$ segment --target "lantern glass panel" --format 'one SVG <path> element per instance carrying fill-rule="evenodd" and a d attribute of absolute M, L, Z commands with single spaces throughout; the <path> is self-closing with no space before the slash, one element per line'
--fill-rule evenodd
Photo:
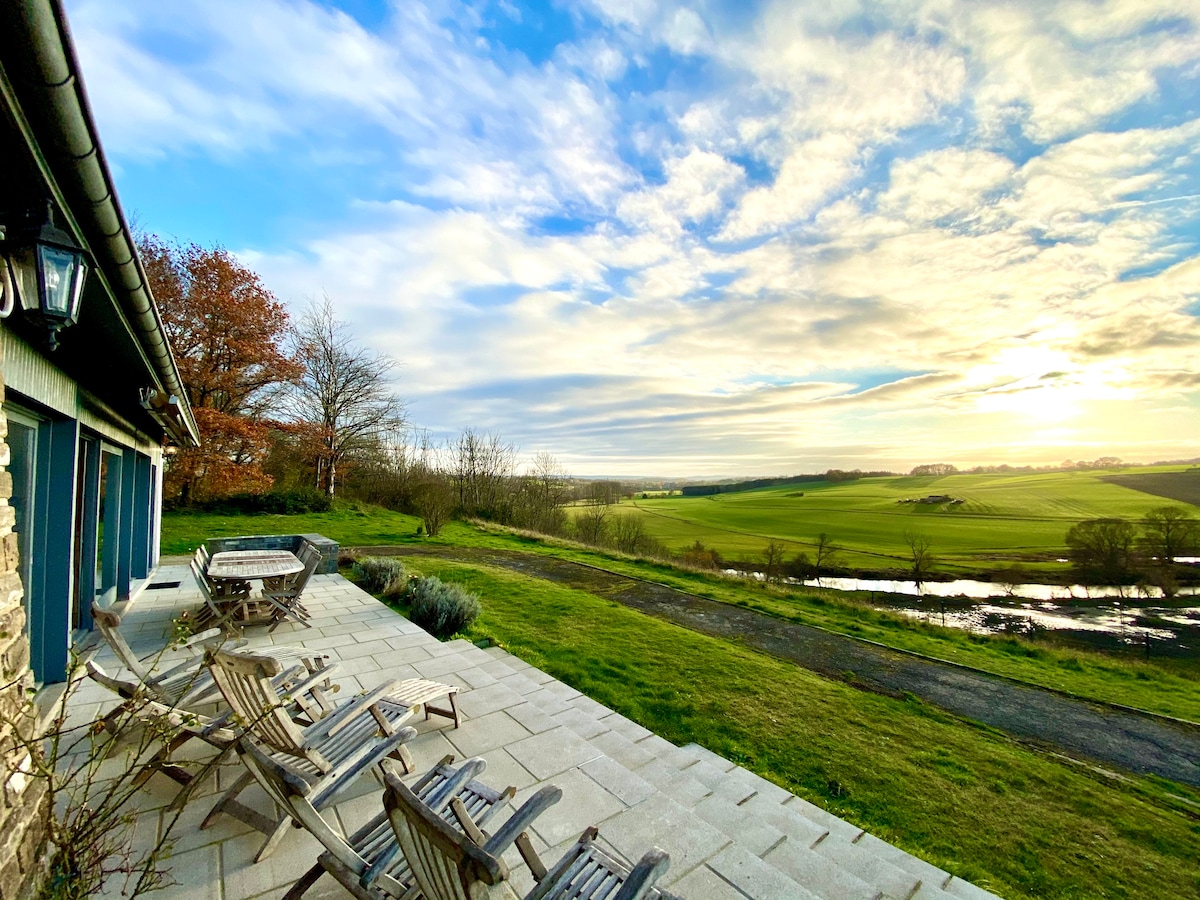
<path fill-rule="evenodd" d="M 82 261 L 78 253 L 40 243 L 38 247 L 40 277 L 44 291 L 43 296 L 43 314 L 64 319 L 72 316 L 78 298 L 77 289 L 81 274 L 80 268 Z"/>

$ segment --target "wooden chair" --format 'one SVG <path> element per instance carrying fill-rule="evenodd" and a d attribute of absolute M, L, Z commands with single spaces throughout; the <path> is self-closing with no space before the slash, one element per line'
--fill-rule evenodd
<path fill-rule="evenodd" d="M 156 699 L 170 706 L 202 704 L 217 699 L 219 692 L 211 677 L 203 666 L 203 653 L 210 645 L 227 640 L 220 630 L 215 628 L 198 633 L 181 645 L 181 649 L 190 654 L 188 658 L 164 671 L 156 671 L 136 655 L 120 631 L 121 617 L 112 611 L 94 604 L 91 609 L 94 626 L 113 651 L 122 665 L 136 677 L 140 685 Z M 155 655 L 162 656 L 166 648 Z"/>
<path fill-rule="evenodd" d="M 197 549 L 192 560 L 192 571 L 208 588 L 211 593 L 223 599 L 243 597 L 248 598 L 252 587 L 250 581 L 223 579 L 219 581 L 208 576 L 208 571 L 211 561 L 211 557 L 205 545 L 201 544 Z"/>
<path fill-rule="evenodd" d="M 154 657 L 162 657 L 167 647 L 149 657 L 150 665 L 136 655 L 120 631 L 121 617 L 111 610 L 92 605 L 93 624 L 124 667 L 136 678 L 139 685 L 155 699 L 171 707 L 191 708 L 219 700 L 220 693 L 204 661 L 203 653 L 216 646 L 231 650 L 245 646 L 245 640 L 230 641 L 220 628 L 213 628 L 196 634 L 179 647 L 190 656 L 162 672 L 153 667 Z M 257 652 L 289 665 L 301 662 L 310 673 L 322 671 L 328 656 L 317 651 L 299 647 L 275 646 Z M 309 694 L 329 707 L 318 685 L 316 695 Z M 337 689 L 327 684 L 326 689 Z"/>
<path fill-rule="evenodd" d="M 194 782 L 195 775 L 171 761 L 172 754 L 181 746 L 194 738 L 200 739 L 221 751 L 222 758 L 233 746 L 238 733 L 230 727 L 229 716 L 210 717 L 165 704 L 146 694 L 140 684 L 111 676 L 93 660 L 86 664 L 87 673 L 90 678 L 117 694 L 123 701 L 119 710 L 159 729 L 162 736 L 162 746 L 155 755 L 146 762 L 134 782 L 135 786 L 141 785 L 158 771 L 186 788 Z M 107 725 L 111 720 L 106 716 L 102 723 Z"/>
<path fill-rule="evenodd" d="M 424 900 L 515 900 L 516 895 L 508 881 L 509 869 L 501 857 L 538 814 L 562 796 L 557 788 L 544 788 L 526 804 L 526 808 L 538 801 L 541 807 L 532 810 L 528 821 L 513 817 L 491 837 L 473 827 L 469 817 L 452 799 L 451 805 L 465 826 L 465 832 L 453 828 L 392 773 L 386 777 L 385 810 Z M 519 846 L 537 882 L 524 900 L 639 900 L 664 896 L 652 885 L 670 865 L 666 852 L 656 849 L 649 852 L 631 869 L 602 851 L 595 843 L 596 829 L 590 827 L 553 868 L 547 871 L 527 844 Z"/>
<path fill-rule="evenodd" d="M 377 702 L 395 685 L 388 682 L 359 697 L 346 700 L 323 718 L 306 726 L 296 722 L 288 712 L 293 699 L 336 670 L 335 664 L 293 684 L 288 694 L 282 696 L 276 684 L 281 675 L 288 675 L 281 662 L 271 656 L 211 650 L 206 656 L 212 676 L 232 711 L 237 724 L 259 742 L 279 762 L 307 784 L 311 802 L 317 810 L 334 801 L 364 773 L 372 770 L 388 756 L 401 762 L 406 772 L 412 771 L 412 759 L 402 744 L 416 735 L 415 729 L 400 727 L 412 714 L 412 709 L 398 705 L 382 705 Z M 273 821 L 240 803 L 236 797 L 256 778 L 248 771 L 228 790 L 200 826 L 209 827 L 220 813 L 227 813 L 268 834 L 254 861 L 259 861 L 271 853 L 287 829 L 288 815 Z M 304 672 L 295 666 L 293 678 L 301 678 Z"/>
<path fill-rule="evenodd" d="M 281 624 L 290 618 L 306 627 L 312 627 L 308 620 L 309 614 L 300 602 L 301 595 L 322 559 L 321 551 L 306 540 L 301 548 L 299 557 L 305 568 L 294 576 L 285 576 L 280 579 L 265 580 L 261 596 L 272 605 L 272 620 L 267 632 L 272 632 Z"/>
<path fill-rule="evenodd" d="M 389 900 L 416 897 L 407 863 L 397 844 L 386 814 L 382 812 L 347 838 L 329 825 L 314 805 L 303 781 L 271 755 L 249 734 L 237 744 L 237 751 L 267 793 L 290 814 L 294 821 L 318 839 L 324 848 L 316 863 L 284 894 L 284 900 L 299 900 L 327 871 L 358 900 Z M 513 786 L 499 792 L 475 779 L 487 766 L 481 758 L 466 760 L 458 768 L 452 767 L 453 756 L 447 756 L 414 783 L 411 789 L 433 808 L 449 810 L 448 800 L 453 797 L 472 811 L 481 828 L 515 793 Z"/>

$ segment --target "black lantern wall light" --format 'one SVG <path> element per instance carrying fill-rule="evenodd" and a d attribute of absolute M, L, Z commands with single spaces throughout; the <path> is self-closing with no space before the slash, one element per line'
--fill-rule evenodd
<path fill-rule="evenodd" d="M 3 227 L 3 238 L 0 245 L 0 318 L 7 318 L 18 305 L 25 316 L 47 328 L 47 344 L 51 351 L 58 347 L 58 331 L 76 323 L 87 269 L 84 251 L 69 233 L 57 227 L 53 221 L 53 203 L 47 203 L 44 213 L 7 219 Z"/>

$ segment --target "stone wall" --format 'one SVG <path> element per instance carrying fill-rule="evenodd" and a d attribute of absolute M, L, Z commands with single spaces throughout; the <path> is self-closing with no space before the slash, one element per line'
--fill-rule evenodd
<path fill-rule="evenodd" d="M 210 554 L 228 551 L 255 550 L 285 550 L 295 553 L 306 540 L 322 552 L 322 561 L 315 570 L 316 574 L 337 574 L 338 568 L 339 544 L 319 534 L 312 533 L 300 535 L 259 535 L 206 539 L 205 544 Z"/>
<path fill-rule="evenodd" d="M 6 469 L 11 459 L 7 439 L 7 418 L 0 412 L 0 468 L 0 572 L 0 764 L 0 780 L 3 784 L 3 797 L 0 803 L 0 900 L 16 900 L 35 894 L 44 873 L 44 849 L 49 807 L 45 783 L 39 779 L 30 779 L 19 771 L 27 754 L 13 727 L 34 728 L 34 723 L 24 706 L 34 681 L 29 667 L 30 647 L 25 631 L 25 613 L 22 603 L 23 591 L 18 571 L 17 536 L 14 532 L 15 514 L 8 501 L 12 493 L 12 478 Z M 0 401 L 3 397 L 4 382 L 0 376 Z"/>

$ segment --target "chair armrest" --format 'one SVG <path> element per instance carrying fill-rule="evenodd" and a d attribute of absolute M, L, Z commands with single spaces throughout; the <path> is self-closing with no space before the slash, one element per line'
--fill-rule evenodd
<path fill-rule="evenodd" d="M 352 720 L 360 715 L 371 712 L 378 700 L 394 689 L 396 682 L 390 680 L 358 698 L 352 698 L 330 715 L 304 730 L 306 740 L 325 737 L 330 737 L 348 725 Z M 308 681 L 323 680 L 328 667 L 311 677 Z"/>
<path fill-rule="evenodd" d="M 208 642 L 222 637 L 223 633 L 221 629 L 215 627 L 197 633 L 187 640 L 181 646 L 185 648 L 191 648 L 195 646 L 206 646 Z"/>
<path fill-rule="evenodd" d="M 561 789 L 553 785 L 547 785 L 540 789 L 509 818 L 482 847 L 486 852 L 499 858 L 517 839 L 521 834 L 527 830 L 538 816 L 561 799 L 562 795 Z"/>
<path fill-rule="evenodd" d="M 657 847 L 646 853 L 633 869 L 613 900 L 640 900 L 648 896 L 654 884 L 669 869 L 669 855 Z"/>
<path fill-rule="evenodd" d="M 354 784 L 358 776 L 380 762 L 403 744 L 416 736 L 416 729 L 408 726 L 397 730 L 394 734 L 378 739 L 377 742 L 364 744 L 357 755 L 347 760 L 327 773 L 311 786 L 308 796 L 313 807 L 319 810 L 333 802 L 347 789 Z"/>

